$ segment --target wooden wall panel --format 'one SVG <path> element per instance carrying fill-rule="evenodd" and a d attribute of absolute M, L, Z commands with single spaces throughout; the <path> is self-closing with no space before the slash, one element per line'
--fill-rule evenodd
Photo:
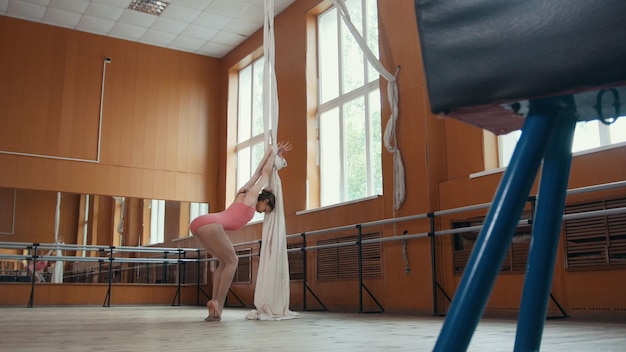
<path fill-rule="evenodd" d="M 179 64 L 176 59 L 176 58 L 171 55 L 167 55 L 167 67 L 171 68 L 164 72 L 162 84 L 167 87 L 167 94 L 165 97 L 167 103 L 166 116 L 166 136 L 165 143 L 166 147 L 165 152 L 165 169 L 169 171 L 176 170 L 176 160 L 178 144 L 177 142 L 178 134 L 177 114 L 178 94 L 178 90 L 179 86 L 176 83 L 179 77 Z"/>
<path fill-rule="evenodd" d="M 166 186 L 167 188 L 166 182 L 168 182 L 165 177 L 166 173 L 165 171 L 155 170 L 151 176 L 153 177 L 153 183 L 149 184 L 144 184 L 143 187 L 152 187 L 153 199 L 159 199 L 164 200 L 166 199 L 165 192 Z"/>
<path fill-rule="evenodd" d="M 175 186 L 176 188 L 176 173 L 169 171 L 165 171 L 164 176 L 164 182 L 160 185 L 156 185 L 156 187 L 161 189 L 162 199 L 172 199 L 172 197 L 176 191 Z"/>
<path fill-rule="evenodd" d="M 158 76 L 149 70 L 148 66 L 140 66 L 140 70 L 142 68 L 146 71 L 145 76 L 146 86 L 151 88 L 144 90 L 143 103 L 146 109 L 145 118 L 146 116 L 143 134 L 144 150 L 145 152 L 143 156 L 142 165 L 144 168 L 151 169 L 155 169 L 155 160 L 157 156 L 155 152 L 155 146 L 160 142 L 157 138 L 156 134 L 157 126 L 157 121 L 158 105 L 155 98 L 155 88 L 158 81 Z M 158 48 L 149 46 L 147 49 L 149 57 L 158 57 Z"/>
<path fill-rule="evenodd" d="M 447 179 L 451 180 L 468 177 L 472 173 L 484 171 L 484 160 L 485 150 L 483 144 L 483 131 L 480 129 L 451 118 L 445 118 L 446 157 Z"/>
<path fill-rule="evenodd" d="M 55 215 L 57 204 L 57 192 L 48 191 L 44 192 L 36 190 L 18 189 L 15 194 L 15 218 L 13 234 L 0 234 L 0 241 L 17 242 L 48 243 L 54 243 L 55 223 Z M 61 195 L 61 204 L 59 222 L 59 241 L 65 241 L 65 243 L 74 243 L 77 223 L 76 219 L 78 212 L 78 208 L 80 199 L 78 195 L 65 193 Z M 8 192 L 12 195 L 14 190 L 10 189 L 2 188 L 3 192 Z M 14 206 L 11 202 L 10 207 Z"/>
<path fill-rule="evenodd" d="M 173 91 L 173 97 L 177 102 L 177 104 L 172 104 L 177 107 L 175 114 L 177 117 L 176 123 L 177 127 L 176 134 L 176 148 L 175 161 L 176 163 L 175 170 L 189 169 L 187 157 L 188 157 L 187 144 L 189 141 L 188 135 L 192 132 L 189 129 L 189 111 L 188 104 L 183 104 L 181 102 L 190 101 L 191 97 L 189 93 L 191 85 L 189 82 L 190 77 L 188 75 L 190 67 L 188 66 L 174 65 L 178 68 L 176 81 L 180 83 L 174 93 Z"/>
<path fill-rule="evenodd" d="M 119 182 L 117 190 L 119 195 L 128 196 L 130 196 L 131 192 L 131 175 L 132 169 L 131 169 L 127 167 L 118 167 L 119 173 Z"/>
<path fill-rule="evenodd" d="M 78 70 L 66 69 L 61 70 L 62 74 L 58 81 L 64 83 L 61 90 L 63 93 L 60 101 L 62 105 L 61 109 L 59 139 L 59 155 L 68 155 L 72 152 L 73 135 L 76 127 L 74 124 L 76 94 L 81 88 L 77 83 Z M 81 48 L 72 41 L 68 41 L 65 55 L 65 59 L 66 67 L 81 67 L 79 63 L 81 59 L 80 56 Z"/>
<path fill-rule="evenodd" d="M 0 230 L 0 234 L 12 234 L 14 227 L 15 201 L 16 197 L 15 190 L 8 188 L 0 188 L 0 211 Z"/>
<path fill-rule="evenodd" d="M 1 304 L 6 305 L 22 306 L 25 307 L 28 305 L 30 296 L 30 285 L 24 284 L 12 284 L 2 283 L 2 290 L 0 290 L 0 300 Z"/>
<path fill-rule="evenodd" d="M 4 89 L 0 103 L 0 122 L 3 126 L 0 136 L 0 151 L 52 155 L 54 159 L 0 154 L 0 168 L 11 171 L 12 177 L 0 177 L 0 186 L 54 190 L 72 192 L 155 198 L 152 193 L 156 189 L 162 198 L 174 200 L 204 201 L 213 200 L 215 193 L 189 192 L 189 183 L 205 179 L 189 175 L 205 174 L 208 166 L 215 166 L 217 141 L 209 149 L 206 140 L 217 135 L 208 121 L 218 122 L 219 74 L 219 63 L 217 59 L 20 20 L 2 16 L 0 40 L 0 76 L 10 89 Z M 106 75 L 99 163 L 98 156 L 98 135 L 103 67 L 105 57 L 112 57 L 112 62 L 106 65 Z M 173 185 L 152 186 L 158 171 L 180 173 L 180 177 L 169 178 Z M 79 161 L 66 161 L 58 158 L 93 160 L 92 164 Z"/>
<path fill-rule="evenodd" d="M 130 173 L 130 177 L 131 178 L 127 179 L 130 187 L 128 193 L 127 193 L 129 197 L 136 197 L 141 198 L 142 181 L 143 173 L 143 169 L 133 168 L 129 168 Z"/>
<path fill-rule="evenodd" d="M 143 119 L 132 119 L 127 126 L 131 135 L 132 146 L 130 150 L 130 166 L 136 168 L 144 167 L 143 161 L 144 159 L 144 148 L 145 126 L 150 123 L 151 117 L 146 115 L 146 105 L 149 104 L 147 97 L 149 96 L 149 89 L 145 86 L 141 84 L 136 84 L 132 96 L 134 100 L 133 112 L 131 116 L 143 116 Z M 148 82 L 147 78 L 150 74 L 149 70 L 150 66 L 142 64 L 141 62 L 135 62 L 133 70 L 137 82 Z"/>
<path fill-rule="evenodd" d="M 44 283 L 35 286 L 33 306 L 60 305 L 96 305 L 101 306 L 105 301 L 108 288 L 107 284 L 60 284 Z M 176 294 L 177 286 L 173 285 L 113 285 L 111 291 L 111 306 L 130 304 L 154 304 L 171 305 L 172 301 Z M 0 305 L 14 305 L 27 307 L 31 291 L 31 284 L 19 284 L 3 283 L 0 292 Z M 196 285 L 181 287 L 180 296 L 182 305 L 196 305 Z"/>

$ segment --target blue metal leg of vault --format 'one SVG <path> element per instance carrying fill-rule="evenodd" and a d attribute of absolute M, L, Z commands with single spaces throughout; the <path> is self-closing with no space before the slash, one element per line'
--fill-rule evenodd
<path fill-rule="evenodd" d="M 543 329 L 547 311 L 562 220 L 571 163 L 571 149 L 577 118 L 575 111 L 569 110 L 560 115 L 555 129 L 548 143 L 544 158 L 539 188 L 539 193 L 532 231 L 532 238 L 527 262 L 526 275 L 522 297 L 514 351 L 520 352 L 533 351 L 539 351 Z"/>
<path fill-rule="evenodd" d="M 466 350 L 484 309 L 520 218 L 523 209 L 553 131 L 559 128 L 557 121 L 568 102 L 573 102 L 573 97 L 563 97 L 534 100 L 531 104 L 531 108 L 526 118 L 520 139 L 517 144 L 510 163 L 504 174 L 475 245 L 433 351 L 444 351 L 457 352 Z"/>

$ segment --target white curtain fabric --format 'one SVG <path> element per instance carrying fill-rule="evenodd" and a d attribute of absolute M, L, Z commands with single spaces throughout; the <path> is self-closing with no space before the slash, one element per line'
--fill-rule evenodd
<path fill-rule="evenodd" d="M 62 200 L 61 192 L 57 192 L 57 201 L 55 215 L 55 229 L 54 227 L 55 244 L 61 244 L 59 237 L 60 218 L 61 198 Z M 64 274 L 64 262 L 58 261 L 54 265 L 54 270 L 51 281 L 54 283 L 62 283 Z M 62 253 L 60 249 L 57 249 L 55 255 L 61 257 Z"/>
<path fill-rule="evenodd" d="M 404 201 L 406 196 L 405 183 L 405 173 L 401 153 L 397 145 L 395 124 L 398 117 L 398 97 L 397 76 L 399 72 L 399 66 L 393 75 L 385 69 L 385 68 L 372 52 L 363 38 L 352 22 L 346 6 L 344 0 L 333 0 L 334 5 L 337 9 L 344 22 L 364 53 L 369 63 L 388 81 L 387 92 L 387 96 L 391 109 L 391 115 L 386 125 L 384 136 L 384 144 L 388 152 L 393 153 L 394 157 L 394 209 L 399 209 Z"/>
<path fill-rule="evenodd" d="M 254 302 L 256 309 L 248 313 L 246 318 L 253 320 L 281 320 L 299 318 L 299 314 L 289 310 L 290 301 L 289 272 L 284 212 L 281 180 L 278 174 L 278 170 L 286 166 L 286 162 L 280 158 L 276 156 L 274 169 L 270 177 L 268 187 L 274 192 L 276 199 L 274 211 L 265 215 L 263 226 L 260 258 L 254 297 Z M 264 52 L 265 60 L 263 85 L 265 138 L 275 149 L 277 142 L 278 116 L 278 102 L 274 64 L 274 37 L 273 32 L 274 4 L 273 0 L 265 0 L 264 45 Z M 272 134 L 270 139 L 269 132 L 269 122 L 271 118 Z"/>
<path fill-rule="evenodd" d="M 271 176 L 269 184 L 276 197 L 276 202 L 274 211 L 266 215 L 263 225 L 261 251 L 254 300 L 256 309 L 247 314 L 247 318 L 255 320 L 281 320 L 299 318 L 299 314 L 289 309 L 290 301 L 289 272 L 288 257 L 286 243 L 286 231 L 282 198 L 282 187 L 280 178 L 276 169 Z M 279 160 L 276 160 L 279 169 L 286 164 L 281 165 Z"/>

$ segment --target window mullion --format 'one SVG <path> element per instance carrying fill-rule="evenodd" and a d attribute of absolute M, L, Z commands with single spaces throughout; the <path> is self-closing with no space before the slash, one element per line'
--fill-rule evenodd
<path fill-rule="evenodd" d="M 337 23 L 337 47 L 338 45 L 337 51 L 338 55 L 337 56 L 338 73 L 339 79 L 338 78 L 339 89 L 339 93 L 340 97 L 345 94 L 344 87 L 344 71 L 342 63 L 343 63 L 343 58 L 344 54 L 342 48 L 344 47 L 342 38 L 343 28 L 341 20 L 340 12 L 336 9 Z"/>
<path fill-rule="evenodd" d="M 366 0 L 361 0 L 361 12 L 362 18 L 360 32 L 361 30 L 361 36 L 363 39 L 364 43 L 368 43 L 367 38 L 368 38 L 366 29 L 367 27 L 367 22 L 366 3 L 365 5 Z M 368 82 L 369 71 L 368 66 L 368 61 L 367 56 L 362 49 L 363 71 L 363 82 Z"/>
<path fill-rule="evenodd" d="M 361 96 L 367 95 L 372 92 L 378 90 L 379 86 L 379 79 L 371 82 L 348 93 L 342 95 L 323 104 L 319 105 L 318 109 L 319 115 L 334 108 L 342 105 Z"/>
<path fill-rule="evenodd" d="M 264 140 L 264 135 L 262 134 L 258 134 L 260 135 L 255 136 L 248 140 L 244 141 L 240 143 L 235 147 L 237 152 L 244 149 L 248 147 L 250 147 Z M 271 133 L 271 129 L 269 132 Z"/>
<path fill-rule="evenodd" d="M 339 127 L 340 131 L 339 133 L 340 141 L 339 145 L 340 145 L 339 151 L 340 163 L 340 201 L 346 201 L 346 186 L 347 182 L 346 177 L 346 162 L 345 155 L 346 157 L 345 147 L 345 137 L 344 135 L 345 131 L 344 124 L 345 120 L 344 115 L 344 107 L 340 106 L 338 110 L 339 112 Z"/>
<path fill-rule="evenodd" d="M 251 71 L 252 71 L 250 77 L 251 82 L 250 83 L 250 91 L 249 93 L 251 98 L 250 101 L 250 105 L 249 109 L 250 113 L 249 124 L 250 122 L 249 131 L 250 129 L 250 134 L 249 138 L 252 139 L 254 136 L 254 123 L 255 125 L 254 116 L 255 113 L 254 108 L 255 86 L 254 82 L 255 72 L 256 71 L 254 63 L 250 63 Z"/>
<path fill-rule="evenodd" d="M 369 99 L 369 94 L 364 96 L 364 117 L 366 121 L 365 126 L 365 142 L 366 164 L 366 170 L 367 194 L 374 194 L 374 185 L 372 172 L 371 149 L 371 119 L 371 113 Z"/>

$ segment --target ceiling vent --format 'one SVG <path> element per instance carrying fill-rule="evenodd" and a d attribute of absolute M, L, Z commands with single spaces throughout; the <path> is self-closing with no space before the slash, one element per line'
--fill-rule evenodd
<path fill-rule="evenodd" d="M 159 16 L 166 8 L 169 4 L 168 2 L 157 0 L 132 0 L 128 8 L 137 11 L 147 13 L 153 15 Z"/>

